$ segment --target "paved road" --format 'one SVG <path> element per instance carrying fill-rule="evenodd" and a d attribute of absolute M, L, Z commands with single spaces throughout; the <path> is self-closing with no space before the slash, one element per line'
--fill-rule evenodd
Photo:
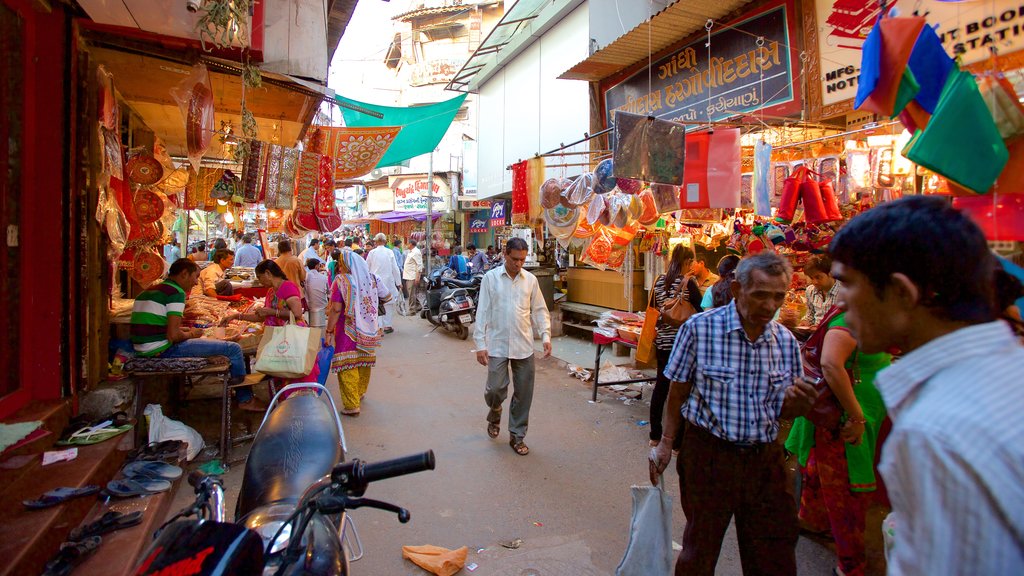
<path fill-rule="evenodd" d="M 647 429 L 636 422 L 649 419 L 646 401 L 629 406 L 609 395 L 596 404 L 589 403 L 590 388 L 566 374 L 565 363 L 555 358 L 538 361 L 530 430 L 526 439 L 532 452 L 523 458 L 510 449 L 504 420 L 500 437 L 494 441 L 487 436 L 483 395 L 485 371 L 474 359 L 472 340 L 462 341 L 441 331 L 430 333 L 430 325 L 418 318 L 397 318 L 396 333 L 386 336 L 360 417 L 343 419 L 351 457 L 372 461 L 433 449 L 437 459 L 437 470 L 372 484 L 366 496 L 392 502 L 410 509 L 412 521 L 401 525 L 394 515 L 371 509 L 354 512 L 366 557 L 352 565 L 354 575 L 421 575 L 426 573 L 402 558 L 401 545 L 431 544 L 454 549 L 466 545 L 470 550 L 468 562 L 478 564 L 473 576 L 612 575 L 627 545 L 631 506 L 630 485 L 647 483 Z M 802 538 L 797 550 L 800 575 L 830 575 L 835 556 L 821 544 Z M 718 575 L 742 574 L 734 530 L 730 528 L 718 565 Z M 229 503 L 233 506 L 243 467 L 238 465 L 225 477 Z M 685 523 L 677 503 L 672 528 L 678 543 Z M 677 502 L 678 478 L 674 472 L 666 475 L 668 488 Z M 523 545 L 515 551 L 501 546 L 518 538 Z M 175 504 L 188 502 L 187 489 L 182 489 Z M 336 380 L 328 383 L 337 397 Z"/>

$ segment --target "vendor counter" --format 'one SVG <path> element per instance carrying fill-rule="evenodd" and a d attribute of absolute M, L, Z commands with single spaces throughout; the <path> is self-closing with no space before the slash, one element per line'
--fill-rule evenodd
<path fill-rule="evenodd" d="M 566 274 L 568 286 L 567 301 L 632 312 L 645 310 L 647 303 L 647 293 L 644 287 L 644 270 L 633 271 L 631 279 L 623 274 L 612 270 L 603 271 L 587 267 L 569 267 Z M 624 283 L 628 280 L 632 298 L 632 309 L 628 305 Z"/>

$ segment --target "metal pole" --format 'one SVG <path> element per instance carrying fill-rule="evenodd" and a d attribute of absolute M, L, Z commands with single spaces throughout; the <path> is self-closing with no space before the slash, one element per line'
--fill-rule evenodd
<path fill-rule="evenodd" d="M 428 279 L 431 273 L 432 249 L 432 214 L 433 192 L 433 149 L 430 153 L 429 162 L 427 190 L 426 230 L 427 249 L 426 260 L 426 272 Z"/>

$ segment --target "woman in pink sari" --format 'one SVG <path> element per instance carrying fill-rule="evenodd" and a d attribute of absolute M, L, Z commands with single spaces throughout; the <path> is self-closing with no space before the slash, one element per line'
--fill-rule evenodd
<path fill-rule="evenodd" d="M 327 339 L 334 339 L 335 353 L 332 363 L 332 371 L 338 374 L 339 386 L 343 403 L 342 415 L 359 416 L 361 409 L 361 401 L 367 390 L 377 348 L 381 340 L 377 318 L 380 288 L 374 279 L 365 261 L 351 250 L 343 250 L 341 259 L 336 266 L 336 276 L 331 288 L 330 304 L 328 308 Z"/>

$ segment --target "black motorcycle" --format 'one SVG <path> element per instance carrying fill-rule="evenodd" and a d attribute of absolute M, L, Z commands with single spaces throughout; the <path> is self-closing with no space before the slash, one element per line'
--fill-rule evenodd
<path fill-rule="evenodd" d="M 366 506 L 396 513 L 400 522 L 409 522 L 409 511 L 392 504 L 362 497 L 371 482 L 435 468 L 433 451 L 377 463 L 344 462 L 344 433 L 334 404 L 324 386 L 303 383 L 287 386 L 276 395 L 252 444 L 232 524 L 225 519 L 223 486 L 218 478 L 194 472 L 187 478 L 198 496 L 193 504 L 163 526 L 134 573 L 140 575 L 171 574 L 218 575 L 241 574 L 289 576 L 333 576 L 349 574 L 349 563 L 362 557 L 363 551 L 355 525 L 347 511 Z M 282 393 L 294 393 L 279 403 Z"/>
<path fill-rule="evenodd" d="M 468 280 L 458 280 L 454 270 L 446 266 L 431 271 L 431 274 L 423 279 L 424 305 L 420 315 L 436 326 L 442 327 L 447 331 L 456 333 L 463 340 L 467 339 L 469 332 L 468 326 L 475 321 L 476 311 L 476 300 L 483 274 L 479 274 Z"/>

